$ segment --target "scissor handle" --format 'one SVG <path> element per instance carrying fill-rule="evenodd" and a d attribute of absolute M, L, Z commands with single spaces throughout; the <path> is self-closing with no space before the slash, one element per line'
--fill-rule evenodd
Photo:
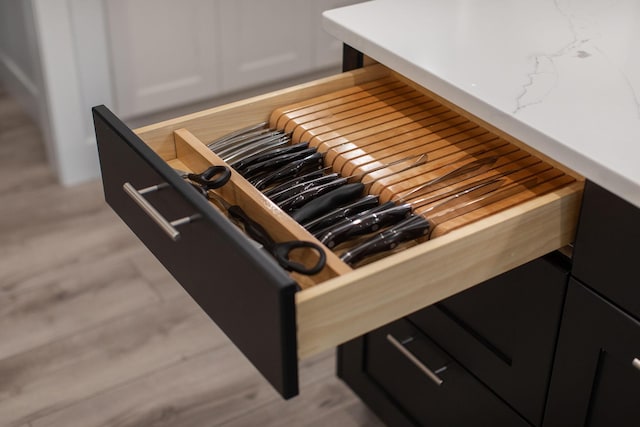
<path fill-rule="evenodd" d="M 229 206 L 227 210 L 232 218 L 242 224 L 247 234 L 254 240 L 261 244 L 276 260 L 280 266 L 289 271 L 293 271 L 307 275 L 312 275 L 318 273 L 323 269 L 326 263 L 326 254 L 320 245 L 309 241 L 289 241 L 276 243 L 262 226 L 251 218 L 237 205 Z M 308 267 L 300 263 L 290 260 L 290 254 L 294 249 L 307 248 L 312 249 L 318 253 L 319 258 L 315 265 Z"/>
<path fill-rule="evenodd" d="M 326 254 L 320 245 L 310 241 L 288 241 L 276 243 L 269 249 L 279 264 L 287 270 L 296 272 L 307 275 L 313 275 L 319 273 L 324 267 L 326 263 Z M 318 255 L 318 259 L 315 265 L 308 267 L 301 263 L 291 260 L 290 255 L 294 249 L 307 248 L 314 250 Z"/>
<path fill-rule="evenodd" d="M 206 190 L 216 189 L 226 184 L 231 179 L 231 171 L 229 167 L 219 165 L 217 166 L 212 166 L 208 168 L 203 172 L 199 174 L 189 173 L 187 176 L 190 180 L 197 183 Z"/>

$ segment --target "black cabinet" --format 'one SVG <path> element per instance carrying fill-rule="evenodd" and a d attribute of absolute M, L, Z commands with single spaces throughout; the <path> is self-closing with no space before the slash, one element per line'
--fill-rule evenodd
<path fill-rule="evenodd" d="M 555 253 L 531 262 L 411 315 L 341 347 L 339 353 L 339 374 L 381 418 L 391 425 L 477 425 L 539 425 L 543 414 L 569 270 L 567 260 Z M 442 384 L 438 387 L 420 365 L 424 365 L 441 378 Z"/>
<path fill-rule="evenodd" d="M 510 271 L 471 289 L 412 315 L 409 319 L 525 417 L 535 424 L 539 424 L 542 418 L 568 275 L 568 264 L 561 255 L 554 253 Z"/>
<path fill-rule="evenodd" d="M 640 210 L 629 203 L 591 182 L 586 182 L 582 207 L 576 239 L 572 275 L 636 317 L 640 317 L 640 281 L 637 264 L 640 260 Z"/>
<path fill-rule="evenodd" d="M 640 322 L 606 301 L 573 279 L 570 284 L 560 336 L 545 419 L 544 426 L 635 426 L 640 425 Z"/>
<path fill-rule="evenodd" d="M 362 345 L 367 349 L 363 354 L 361 370 L 371 383 L 376 384 L 379 392 L 390 396 L 396 407 L 397 414 L 389 420 L 386 414 L 379 415 L 391 425 L 431 425 L 435 426 L 458 425 L 527 426 L 528 423 L 432 341 L 406 320 L 402 319 L 368 334 L 364 339 Z"/>

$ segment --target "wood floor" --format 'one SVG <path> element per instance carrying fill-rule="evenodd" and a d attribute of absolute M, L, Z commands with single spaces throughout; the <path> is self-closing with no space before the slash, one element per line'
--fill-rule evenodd
<path fill-rule="evenodd" d="M 281 398 L 155 260 L 104 203 L 99 181 L 66 189 L 59 186 L 47 164 L 39 131 L 0 87 L 0 427 L 90 426 L 379 426 L 383 425 L 335 375 L 335 356 L 330 351 L 301 364 L 301 395 L 285 403 Z"/>

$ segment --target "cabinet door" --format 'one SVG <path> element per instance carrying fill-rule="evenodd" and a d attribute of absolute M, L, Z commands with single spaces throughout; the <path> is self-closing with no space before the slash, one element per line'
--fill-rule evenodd
<path fill-rule="evenodd" d="M 534 424 L 539 425 L 543 414 L 568 277 L 568 270 L 562 258 L 556 254 L 551 254 L 507 272 L 480 285 L 418 312 L 409 317 L 418 327 L 488 386 Z"/>
<path fill-rule="evenodd" d="M 340 373 L 351 386 L 351 376 L 362 376 L 368 380 L 369 389 L 374 388 L 373 393 L 366 392 L 362 397 L 382 419 L 391 425 L 458 426 L 528 426 L 529 424 L 433 342 L 410 323 L 402 319 L 366 335 L 355 367 L 356 373 L 348 371 L 346 379 L 342 368 Z M 386 396 L 387 403 L 380 404 L 372 396 L 381 392 Z M 353 345 L 346 344 L 341 354 L 341 358 L 354 350 Z M 361 392 L 356 384 L 355 392 Z M 398 409 L 403 416 L 396 413 Z"/>
<path fill-rule="evenodd" d="M 544 426 L 618 426 L 640 426 L 640 408 L 638 397 L 640 393 L 640 323 L 577 282 L 572 280 L 569 287 L 565 313 L 562 324 L 545 417 Z"/>
<path fill-rule="evenodd" d="M 126 118 L 213 96 L 218 92 L 216 65 L 218 54 L 216 50 L 216 22 L 215 3 L 208 0 L 111 0 L 105 2 L 108 23 L 117 111 L 120 117 Z"/>
<path fill-rule="evenodd" d="M 587 181 L 585 188 L 579 222 L 580 226 L 576 236 L 572 274 L 581 281 L 609 298 L 616 304 L 636 317 L 640 317 L 640 280 L 632 281 L 628 279 L 637 275 L 638 248 L 640 241 L 640 209 L 592 182 Z"/>
<path fill-rule="evenodd" d="M 258 1 L 254 0 L 221 0 L 219 4 L 220 10 L 220 19 L 222 79 L 222 87 L 227 91 L 239 89 L 285 78 L 310 71 L 312 66 L 310 45 L 314 32 L 311 22 L 310 5 L 309 1 L 281 0 Z"/>

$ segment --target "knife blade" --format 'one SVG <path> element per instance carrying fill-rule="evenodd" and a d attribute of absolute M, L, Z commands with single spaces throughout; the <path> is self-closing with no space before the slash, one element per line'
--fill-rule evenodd
<path fill-rule="evenodd" d="M 427 188 L 436 186 L 436 184 L 444 184 L 449 180 L 457 177 L 459 181 L 479 174 L 489 169 L 496 163 L 498 156 L 491 156 L 484 158 L 478 159 L 465 164 L 449 172 L 435 178 L 412 189 L 405 193 L 400 197 L 400 201 L 404 202 L 408 200 L 410 196 Z"/>

